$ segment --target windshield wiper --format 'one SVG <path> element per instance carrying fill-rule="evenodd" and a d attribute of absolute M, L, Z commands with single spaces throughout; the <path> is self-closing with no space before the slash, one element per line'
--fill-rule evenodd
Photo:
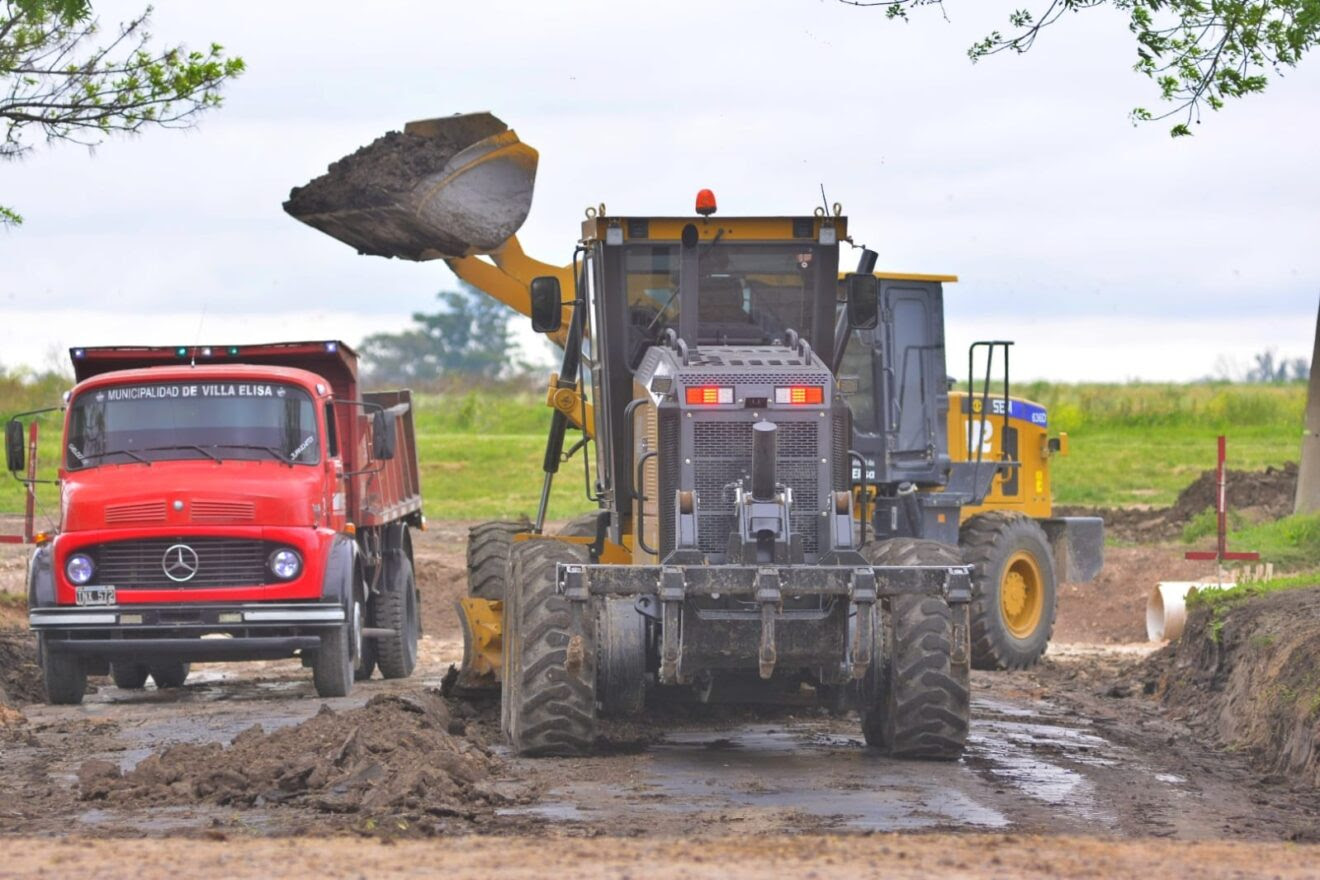
<path fill-rule="evenodd" d="M 115 454 L 125 455 L 133 459 L 138 462 L 151 466 L 152 462 L 133 451 L 126 449 L 118 449 L 97 453 L 93 453 L 82 457 L 100 459 Z"/>
<path fill-rule="evenodd" d="M 146 452 L 151 451 L 162 451 L 189 450 L 198 452 L 210 459 L 218 463 L 223 463 L 220 458 L 201 446 L 193 444 L 183 444 L 179 445 L 168 445 L 148 447 L 142 448 L 140 451 Z M 127 449 L 122 451 L 127 453 Z"/>
<path fill-rule="evenodd" d="M 245 449 L 263 451 L 267 452 L 278 461 L 292 468 L 294 463 L 291 458 L 273 447 L 264 445 L 244 444 L 226 444 L 212 444 L 211 448 L 216 448 Z"/>

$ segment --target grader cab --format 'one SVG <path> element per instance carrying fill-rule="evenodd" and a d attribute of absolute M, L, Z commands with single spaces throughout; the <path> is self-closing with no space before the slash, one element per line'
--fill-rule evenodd
<path fill-rule="evenodd" d="M 445 139 L 451 157 L 417 183 L 402 178 L 392 202 L 375 191 L 365 209 L 341 167 L 306 188 L 322 195 L 311 215 L 297 190 L 285 210 L 365 252 L 415 259 L 444 258 L 456 274 L 523 313 L 564 348 L 547 397 L 553 411 L 543 464 L 541 502 L 534 522 L 479 525 L 469 542 L 469 597 L 459 603 L 467 645 L 462 685 L 500 682 L 503 729 L 519 754 L 572 754 L 591 748 L 596 716 L 637 714 L 649 695 L 667 692 L 707 701 L 816 701 L 859 711 L 867 743 L 894 756 L 953 759 L 963 751 L 969 716 L 968 676 L 977 624 L 968 613 L 1001 614 L 1004 606 L 957 546 L 964 509 L 980 504 L 1023 462 L 979 446 L 975 461 L 955 461 L 949 452 L 949 394 L 944 364 L 941 278 L 929 276 L 878 277 L 866 251 L 859 272 L 840 275 L 840 246 L 850 240 L 842 211 L 779 217 L 716 217 L 714 197 L 703 190 L 692 217 L 615 216 L 590 208 L 571 260 L 562 268 L 528 259 L 510 231 L 497 245 L 455 231 L 485 226 L 462 214 L 489 204 L 492 194 L 531 194 L 535 160 L 510 131 L 456 118 L 409 125 L 415 136 Z M 595 448 L 585 490 L 598 510 L 560 535 L 545 535 L 546 506 L 571 427 L 582 432 L 568 454 Z M 1039 622 L 1052 624 L 1053 582 L 1042 574 L 1023 594 Z M 1030 556 L 1050 573 L 1051 545 Z M 418 249 L 429 223 L 437 247 Z M 983 393 L 980 412 L 990 416 L 995 404 Z M 1064 523 L 1060 533 L 1073 540 L 1082 530 Z M 381 210 L 391 219 L 372 237 Z M 514 219 L 527 206 L 503 206 Z"/>

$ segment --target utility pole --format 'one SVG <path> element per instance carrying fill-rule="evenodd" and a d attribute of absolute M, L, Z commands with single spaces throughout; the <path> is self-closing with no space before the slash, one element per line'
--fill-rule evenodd
<path fill-rule="evenodd" d="M 1294 513 L 1307 513 L 1320 510 L 1320 316 L 1317 320 L 1310 370 L 1304 430 L 1302 439 L 1298 480 L 1294 509 Z"/>

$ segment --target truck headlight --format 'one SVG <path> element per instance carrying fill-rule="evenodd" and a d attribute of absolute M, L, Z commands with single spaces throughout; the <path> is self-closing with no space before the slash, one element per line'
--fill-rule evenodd
<path fill-rule="evenodd" d="M 79 553 L 70 556 L 66 563 L 66 574 L 70 582 L 76 585 L 84 585 L 90 581 L 94 572 L 94 566 L 90 556 Z"/>
<path fill-rule="evenodd" d="M 280 580 L 291 580 L 300 573 L 302 566 L 301 556 L 296 551 L 289 549 L 280 549 L 271 554 L 268 564 L 271 572 Z"/>

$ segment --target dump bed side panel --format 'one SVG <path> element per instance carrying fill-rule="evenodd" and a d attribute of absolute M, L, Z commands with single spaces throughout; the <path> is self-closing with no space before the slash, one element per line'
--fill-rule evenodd
<path fill-rule="evenodd" d="M 355 509 L 349 511 L 350 520 L 361 526 L 375 526 L 397 521 L 414 514 L 420 514 L 422 508 L 420 478 L 411 394 L 409 390 L 366 392 L 361 396 L 365 402 L 383 407 L 387 417 L 395 421 L 397 441 L 394 458 L 382 461 L 370 459 L 371 421 L 375 412 L 374 406 L 358 409 L 354 442 L 349 447 L 357 460 L 344 463 L 352 471 L 365 471 L 352 478 L 356 481 L 356 491 L 351 494 Z"/>

